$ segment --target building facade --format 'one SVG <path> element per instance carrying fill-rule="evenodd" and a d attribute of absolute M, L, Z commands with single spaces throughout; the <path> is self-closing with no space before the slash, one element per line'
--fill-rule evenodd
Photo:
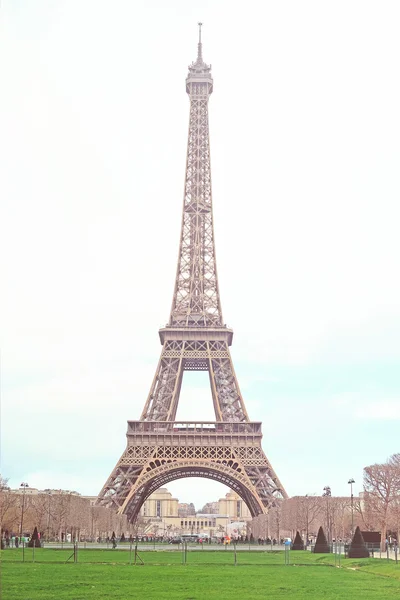
<path fill-rule="evenodd" d="M 178 517 L 178 499 L 172 497 L 172 494 L 165 488 L 159 488 L 144 502 L 140 510 L 140 515 L 145 518 L 148 517 L 155 518 L 163 518 Z"/>
<path fill-rule="evenodd" d="M 145 530 L 147 535 L 151 535 L 172 537 L 187 534 L 197 534 L 206 538 L 229 536 L 236 537 L 246 534 L 247 524 L 251 519 L 251 514 L 243 501 L 235 492 L 230 491 L 217 502 L 208 504 L 215 507 L 215 512 L 207 513 L 203 512 L 195 513 L 193 504 L 180 504 L 166 488 L 160 488 L 150 495 L 141 507 L 140 516 L 146 523 Z"/>

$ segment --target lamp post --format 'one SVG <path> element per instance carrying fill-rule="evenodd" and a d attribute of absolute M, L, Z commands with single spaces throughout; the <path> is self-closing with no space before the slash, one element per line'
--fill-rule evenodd
<path fill-rule="evenodd" d="M 23 496 L 21 513 L 20 532 L 20 538 L 22 537 L 23 527 L 23 521 L 25 505 L 25 496 L 26 488 L 30 487 L 29 486 L 29 484 L 25 482 L 20 483 L 20 487 L 22 487 L 22 494 Z"/>
<path fill-rule="evenodd" d="M 354 531 L 354 518 L 353 499 L 353 485 L 355 482 L 356 481 L 352 478 L 351 477 L 348 481 L 348 485 L 349 483 L 351 487 L 351 537 L 353 537 Z"/>
<path fill-rule="evenodd" d="M 330 486 L 325 486 L 323 489 L 323 494 L 327 499 L 327 523 L 329 543 L 331 542 L 331 537 L 332 539 L 330 528 L 329 506 L 329 499 L 331 496 L 331 490 Z"/>
<path fill-rule="evenodd" d="M 308 545 L 309 533 L 308 528 L 309 530 L 309 506 L 308 499 L 309 497 L 307 493 L 305 496 L 306 501 L 305 502 L 306 522 L 306 542 L 305 546 L 307 550 Z"/>
<path fill-rule="evenodd" d="M 93 525 L 94 515 L 94 506 L 92 505 L 90 506 L 91 520 L 91 536 L 90 534 L 91 542 L 95 541 L 94 540 L 94 529 Z"/>
<path fill-rule="evenodd" d="M 47 533 L 47 543 L 49 542 L 50 524 L 50 506 L 51 496 L 51 492 L 49 489 L 48 494 L 48 514 Z"/>

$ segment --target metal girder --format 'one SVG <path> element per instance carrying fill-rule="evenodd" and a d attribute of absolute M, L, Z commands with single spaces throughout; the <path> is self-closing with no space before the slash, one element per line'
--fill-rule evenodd
<path fill-rule="evenodd" d="M 184 445 L 171 447 L 155 446 L 147 446 L 144 454 L 143 447 L 128 446 L 101 493 L 102 504 L 112 507 L 120 513 L 126 514 L 131 521 L 135 519 L 142 504 L 151 493 L 169 481 L 186 477 L 204 477 L 216 480 L 236 490 L 248 506 L 253 517 L 262 514 L 274 505 L 277 497 L 286 497 L 285 492 L 279 487 L 277 478 L 260 447 L 258 449 L 258 466 L 252 466 L 253 460 L 243 460 L 241 456 L 243 448 L 221 447 L 210 448 L 199 445 Z M 143 460 L 143 454 L 149 456 Z M 273 493 L 279 492 L 276 498 Z M 141 448 L 138 454 L 135 450 Z"/>
<path fill-rule="evenodd" d="M 165 341 L 162 351 L 161 356 L 148 398 L 140 419 L 155 421 L 175 420 L 182 380 L 183 370 L 207 370 L 209 373 L 216 420 L 239 422 L 247 421 L 248 417 L 235 374 L 227 342 L 198 340 L 200 341 Z"/>

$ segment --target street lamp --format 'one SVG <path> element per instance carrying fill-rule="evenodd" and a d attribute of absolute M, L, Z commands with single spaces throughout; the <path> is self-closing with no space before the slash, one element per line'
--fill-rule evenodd
<path fill-rule="evenodd" d="M 50 524 L 50 504 L 51 496 L 51 492 L 49 489 L 48 494 L 48 514 L 47 533 L 47 542 L 49 542 Z"/>
<path fill-rule="evenodd" d="M 351 537 L 353 537 L 354 531 L 354 519 L 353 500 L 353 485 L 355 482 L 356 481 L 352 478 L 348 480 L 348 484 L 350 484 L 351 488 Z"/>
<path fill-rule="evenodd" d="M 309 531 L 309 496 L 307 493 L 305 496 L 305 502 L 306 522 L 306 542 L 305 546 L 307 550 L 308 547 Z"/>
<path fill-rule="evenodd" d="M 25 496 L 26 488 L 30 487 L 29 486 L 29 484 L 25 482 L 20 483 L 20 487 L 22 487 L 22 493 L 23 497 L 21 514 L 20 531 L 20 538 L 22 537 L 23 525 L 23 521 L 25 505 Z"/>
<path fill-rule="evenodd" d="M 329 543 L 330 543 L 332 538 L 331 531 L 331 527 L 329 515 L 329 499 L 331 496 L 331 490 L 330 486 L 325 486 L 323 489 L 323 496 L 327 498 L 327 524 Z"/>

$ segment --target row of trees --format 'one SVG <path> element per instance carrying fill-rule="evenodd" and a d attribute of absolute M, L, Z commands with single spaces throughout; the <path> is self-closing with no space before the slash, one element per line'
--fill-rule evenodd
<path fill-rule="evenodd" d="M 22 533 L 32 533 L 35 526 L 45 539 L 66 539 L 67 535 L 71 535 L 71 539 L 93 539 L 111 537 L 113 530 L 119 538 L 123 534 L 128 535 L 144 535 L 147 523 L 141 518 L 133 525 L 128 524 L 126 515 L 118 515 L 112 510 L 99 506 L 93 506 L 90 499 L 81 497 L 75 493 L 60 491 L 43 492 L 33 495 L 13 492 L 8 488 L 6 480 L 0 478 L 0 519 L 2 534 L 6 533 L 19 535 L 22 523 Z"/>
<path fill-rule="evenodd" d="M 359 510 L 361 516 L 366 529 L 376 529 L 382 532 L 382 545 L 388 536 L 388 531 L 395 535 L 397 540 L 400 541 L 400 453 L 392 455 L 384 464 L 376 464 L 369 466 L 364 469 L 364 497 Z"/>
<path fill-rule="evenodd" d="M 354 504 L 352 513 L 351 499 L 346 497 L 319 496 L 313 495 L 307 495 L 303 497 L 294 497 L 284 502 L 278 510 L 281 520 L 281 527 L 287 531 L 293 539 L 296 531 L 300 531 L 306 539 L 315 536 L 321 524 L 328 535 L 329 541 L 336 539 L 349 539 L 352 531 L 358 523 L 358 519 Z"/>
<path fill-rule="evenodd" d="M 358 525 L 361 530 L 380 531 L 382 539 L 382 548 L 389 534 L 400 540 L 400 453 L 392 456 L 384 463 L 371 465 L 364 468 L 364 493 L 359 497 L 333 497 L 329 487 L 325 488 L 323 496 L 311 495 L 293 497 L 280 503 L 277 507 L 270 510 L 269 514 L 261 518 L 257 518 L 252 525 L 252 530 L 254 537 L 279 539 L 283 536 L 289 535 L 293 538 L 296 532 L 300 530 L 305 540 L 315 535 L 321 525 L 327 533 L 329 541 L 336 539 L 348 540 Z"/>

